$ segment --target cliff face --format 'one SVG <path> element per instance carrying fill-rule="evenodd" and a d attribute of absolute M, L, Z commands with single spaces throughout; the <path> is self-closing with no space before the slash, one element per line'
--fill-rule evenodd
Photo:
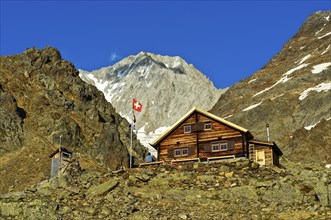
<path fill-rule="evenodd" d="M 2 177 L 12 171 L 10 167 L 17 161 L 21 161 L 21 164 L 17 164 L 17 168 L 25 172 L 31 173 L 34 168 L 40 172 L 37 176 L 41 177 L 49 174 L 50 164 L 48 154 L 61 144 L 77 153 L 87 155 L 107 167 L 114 169 L 128 164 L 130 129 L 128 122 L 117 114 L 112 106 L 104 99 L 103 94 L 94 87 L 83 82 L 78 76 L 78 72 L 71 63 L 62 59 L 60 53 L 56 49 L 48 47 L 42 50 L 31 48 L 18 55 L 1 57 L 0 80 L 0 133 L 1 169 Z M 145 154 L 145 150 L 136 139 L 134 145 L 134 156 L 139 160 Z M 19 160 L 27 156 L 26 160 Z M 29 166 L 30 172 L 26 171 Z"/>
<path fill-rule="evenodd" d="M 309 17 L 294 37 L 287 42 L 279 53 L 274 56 L 266 66 L 248 78 L 242 80 L 231 87 L 220 98 L 216 105 L 212 108 L 211 112 L 239 124 L 252 131 L 257 138 L 266 139 L 266 123 L 270 124 L 271 139 L 277 142 L 286 155 L 295 160 L 313 161 L 327 163 L 331 163 L 330 133 L 331 117 L 331 33 L 331 11 L 317 12 Z"/>

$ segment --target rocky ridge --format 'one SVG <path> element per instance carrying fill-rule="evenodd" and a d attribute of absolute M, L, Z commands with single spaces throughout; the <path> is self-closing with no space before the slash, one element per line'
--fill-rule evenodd
<path fill-rule="evenodd" d="M 127 166 L 130 132 L 130 126 L 128 122 L 115 112 L 114 108 L 104 99 L 103 94 L 94 87 L 83 82 L 78 76 L 78 72 L 71 63 L 62 59 L 59 51 L 54 48 L 48 47 L 41 50 L 33 48 L 28 49 L 19 55 L 9 56 L 1 56 L 0 61 L 0 115 L 1 191 L 8 191 L 10 186 L 12 190 L 21 189 L 47 177 L 50 171 L 50 162 L 48 155 L 61 144 L 77 153 L 81 153 L 103 165 L 112 169 L 116 169 L 121 166 Z M 142 158 L 146 151 L 135 138 L 134 145 L 134 155 L 138 160 Z"/>
<path fill-rule="evenodd" d="M 136 127 L 138 130 L 138 137 L 145 146 L 180 118 L 188 111 L 195 106 L 208 110 L 215 104 L 223 90 L 217 90 L 212 83 L 199 71 L 179 57 L 173 57 L 157 55 L 150 53 L 140 52 L 139 54 L 125 58 L 112 66 L 89 72 L 80 70 L 80 77 L 86 82 L 95 86 L 104 93 L 106 98 L 122 116 L 131 119 L 132 97 L 136 98 L 143 106 L 143 111 L 136 114 Z"/>
<path fill-rule="evenodd" d="M 331 181 L 331 170 L 316 164 L 307 164 L 293 163 L 286 160 L 282 162 L 287 168 L 267 167 L 260 167 L 245 159 L 230 160 L 212 164 L 192 163 L 179 164 L 172 166 L 162 166 L 143 168 L 137 168 L 127 171 L 123 169 L 111 172 L 91 172 L 80 169 L 78 161 L 73 162 L 65 174 L 40 183 L 21 192 L 2 194 L 0 199 L 1 218 L 6 219 L 14 219 L 18 217 L 26 219 L 143 219 L 326 219 L 330 219 L 331 215 Z"/>
<path fill-rule="evenodd" d="M 262 69 L 251 76 L 238 82 L 227 90 L 211 110 L 212 113 L 238 124 L 252 131 L 255 137 L 261 139 L 266 139 L 266 122 L 270 127 L 271 139 L 277 143 L 286 155 L 292 159 L 298 161 L 331 163 L 330 133 L 331 129 L 331 58 L 331 11 L 318 12 L 310 16 L 293 38 L 284 45 L 282 50 L 271 59 Z"/>

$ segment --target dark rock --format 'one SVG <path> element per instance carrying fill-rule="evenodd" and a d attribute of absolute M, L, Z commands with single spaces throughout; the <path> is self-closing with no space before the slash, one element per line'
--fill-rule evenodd
<path fill-rule="evenodd" d="M 89 197 L 100 196 L 104 196 L 119 185 L 119 183 L 118 181 L 110 180 L 110 181 L 103 183 L 97 186 L 94 186 L 90 187 L 86 193 L 87 196 Z"/>

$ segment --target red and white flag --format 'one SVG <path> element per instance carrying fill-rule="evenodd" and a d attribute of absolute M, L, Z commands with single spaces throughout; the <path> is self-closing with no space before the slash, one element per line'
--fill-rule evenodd
<path fill-rule="evenodd" d="M 132 105 L 133 109 L 134 110 L 138 112 L 141 112 L 142 110 L 142 104 L 135 99 L 133 97 L 133 105 L 132 103 L 133 107 Z"/>

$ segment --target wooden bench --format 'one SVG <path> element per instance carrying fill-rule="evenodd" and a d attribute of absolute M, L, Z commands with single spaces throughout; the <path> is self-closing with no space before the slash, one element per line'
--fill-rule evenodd
<path fill-rule="evenodd" d="M 172 160 L 171 162 L 171 166 L 173 163 L 180 162 L 184 162 L 195 161 L 200 162 L 200 158 L 189 158 L 188 159 L 184 159 Z"/>
<path fill-rule="evenodd" d="M 208 157 L 207 160 L 208 164 L 210 160 L 214 160 L 227 159 L 232 159 L 230 158 L 235 159 L 235 155 L 227 155 L 223 156 L 213 157 Z"/>
<path fill-rule="evenodd" d="M 157 161 L 153 162 L 149 162 L 141 163 L 140 162 L 139 167 L 143 166 L 154 165 L 160 164 L 164 164 L 164 161 Z"/>

